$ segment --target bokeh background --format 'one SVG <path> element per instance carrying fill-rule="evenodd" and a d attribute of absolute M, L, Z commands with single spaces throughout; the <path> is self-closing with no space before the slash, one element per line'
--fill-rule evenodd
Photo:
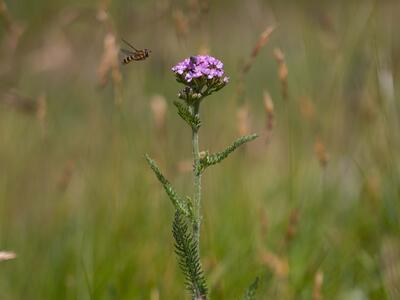
<path fill-rule="evenodd" d="M 238 299 L 257 275 L 260 279 L 258 299 L 400 299 L 400 170 L 399 141 L 400 36 L 398 32 L 400 5 L 399 1 L 217 1 L 195 0 L 121 1 L 0 0 L 0 251 L 14 251 L 17 258 L 0 262 L 0 299 L 188 299 L 174 253 L 171 227 L 173 208 L 145 161 L 144 154 L 148 153 L 157 160 L 167 176 L 181 194 L 191 193 L 191 156 L 190 131 L 178 116 L 172 104 L 180 87 L 169 68 L 192 54 L 209 53 L 221 59 L 231 80 L 228 86 L 205 100 L 202 109 L 201 149 L 212 151 L 221 150 L 240 134 L 258 132 L 259 138 L 205 173 L 203 184 L 202 260 L 213 299 Z M 139 48 L 149 48 L 153 51 L 147 60 L 123 66 L 119 64 L 120 38 L 124 38 Z"/>

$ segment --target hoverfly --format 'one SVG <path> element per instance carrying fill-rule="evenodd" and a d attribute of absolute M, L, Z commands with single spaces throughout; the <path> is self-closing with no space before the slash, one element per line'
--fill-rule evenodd
<path fill-rule="evenodd" d="M 133 51 L 125 49 L 121 49 L 121 52 L 125 55 L 122 59 L 122 63 L 125 64 L 127 64 L 133 61 L 139 61 L 144 60 L 149 57 L 149 55 L 151 52 L 151 50 L 146 48 L 142 50 L 139 50 L 134 47 L 129 43 L 126 40 L 122 39 L 123 42 L 130 47 Z"/>

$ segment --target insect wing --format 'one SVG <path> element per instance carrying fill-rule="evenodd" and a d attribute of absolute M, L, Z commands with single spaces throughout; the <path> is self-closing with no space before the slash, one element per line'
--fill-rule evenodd
<path fill-rule="evenodd" d="M 122 64 L 126 64 L 133 60 L 132 58 L 134 57 L 135 53 L 132 51 L 124 49 L 120 49 L 119 56 L 119 60 L 120 60 Z"/>
<path fill-rule="evenodd" d="M 122 39 L 123 42 L 135 51 L 138 51 L 138 49 L 136 49 L 133 45 L 126 41 L 127 40 Z"/>
<path fill-rule="evenodd" d="M 136 53 L 134 52 L 133 51 L 121 48 L 120 50 L 123 55 L 133 55 Z"/>

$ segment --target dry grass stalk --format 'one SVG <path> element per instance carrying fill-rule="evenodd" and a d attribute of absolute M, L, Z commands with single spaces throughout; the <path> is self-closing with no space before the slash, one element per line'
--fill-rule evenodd
<path fill-rule="evenodd" d="M 322 300 L 323 298 L 321 292 L 322 287 L 323 283 L 323 275 L 322 271 L 317 271 L 314 278 L 314 284 L 313 289 L 312 300 Z"/>
<path fill-rule="evenodd" d="M 154 122 L 157 133 L 163 135 L 166 133 L 166 123 L 167 103 L 166 98 L 160 95 L 154 95 L 150 101 L 150 104 Z"/>
<path fill-rule="evenodd" d="M 201 11 L 204 13 L 208 13 L 208 12 L 210 8 L 209 0 L 199 0 L 200 6 Z"/>
<path fill-rule="evenodd" d="M 281 87 L 282 97 L 285 99 L 289 98 L 288 97 L 288 70 L 285 59 L 284 54 L 280 48 L 275 48 L 273 53 L 278 65 L 278 77 L 281 83 Z"/>
<path fill-rule="evenodd" d="M 150 293 L 150 300 L 160 300 L 160 296 L 159 291 L 157 288 L 153 288 Z"/>
<path fill-rule="evenodd" d="M 264 98 L 263 96 L 264 104 L 264 109 L 266 116 L 266 141 L 269 142 L 272 136 L 272 131 L 274 127 L 274 119 L 275 121 L 274 114 L 274 105 L 272 99 L 270 95 L 267 91 L 264 91 Z"/>
<path fill-rule="evenodd" d="M 209 10 L 209 1 L 207 0 L 188 0 L 188 5 L 190 10 L 197 13 L 207 13 Z"/>
<path fill-rule="evenodd" d="M 388 295 L 390 300 L 400 299 L 400 244 L 398 239 L 387 237 L 383 239 L 381 247 L 381 257 L 382 265 L 381 267 L 383 275 L 383 282 Z"/>
<path fill-rule="evenodd" d="M 103 23 L 107 29 L 107 33 L 104 38 L 103 48 L 103 52 L 98 68 L 97 72 L 99 81 L 101 87 L 104 87 L 107 83 L 109 74 L 110 74 L 114 90 L 114 102 L 117 104 L 121 104 L 122 100 L 121 84 L 122 80 L 122 75 L 120 70 L 119 53 L 119 45 L 117 45 L 115 32 L 112 20 L 109 17 L 108 11 L 111 4 L 111 0 L 100 0 L 96 17 L 98 21 Z"/>
<path fill-rule="evenodd" d="M 24 96 L 15 90 L 10 90 L 0 95 L 0 102 L 1 102 L 8 106 L 15 111 L 31 115 L 35 115 L 34 114 L 38 115 L 38 111 L 40 107 L 39 103 L 40 99 L 38 100 L 31 97 Z"/>
<path fill-rule="evenodd" d="M 75 169 L 75 161 L 71 159 L 72 160 L 68 160 L 64 167 L 60 177 L 59 177 L 57 186 L 60 191 L 65 191 L 69 185 L 70 182 L 74 171 Z"/>
<path fill-rule="evenodd" d="M 297 226 L 299 221 L 299 211 L 298 209 L 294 209 L 291 213 L 289 217 L 289 222 L 285 237 L 285 244 L 288 245 L 289 245 L 295 235 L 297 230 Z"/>
<path fill-rule="evenodd" d="M 329 160 L 329 155 L 324 144 L 319 137 L 317 137 L 314 144 L 314 151 L 321 166 L 321 167 L 325 168 L 326 167 Z"/>
<path fill-rule="evenodd" d="M 208 13 L 209 9 L 209 5 L 208 0 L 188 0 L 188 5 L 191 24 L 195 25 L 199 23 L 201 20 L 202 15 Z"/>
<path fill-rule="evenodd" d="M 247 74 L 251 67 L 253 65 L 256 58 L 261 50 L 267 43 L 268 42 L 271 35 L 275 29 L 275 27 L 273 26 L 268 26 L 260 35 L 258 40 L 251 53 L 251 55 L 249 59 L 245 64 L 243 67 L 242 71 L 243 75 Z"/>
<path fill-rule="evenodd" d="M 15 259 L 17 256 L 15 252 L 9 251 L 0 251 L 0 261 L 3 261 Z"/>
<path fill-rule="evenodd" d="M 238 84 L 237 91 L 238 97 L 241 101 L 244 98 L 245 92 L 244 78 L 251 68 L 254 63 L 254 62 L 262 48 L 266 45 L 271 35 L 275 29 L 275 27 L 273 26 L 268 26 L 260 35 L 258 40 L 256 44 L 252 50 L 250 57 L 247 61 L 245 61 L 242 67 L 239 72 L 238 80 Z"/>
<path fill-rule="evenodd" d="M 43 93 L 38 97 L 37 104 L 36 116 L 40 122 L 44 122 L 46 117 L 47 111 L 47 102 L 46 95 Z"/>
<path fill-rule="evenodd" d="M 175 31 L 178 37 L 178 38 L 183 39 L 187 37 L 189 33 L 189 22 L 188 18 L 185 15 L 182 10 L 178 9 L 176 9 L 172 14 L 172 19 L 173 17 Z"/>
<path fill-rule="evenodd" d="M 43 125 L 45 120 L 47 111 L 46 98 L 45 94 L 42 93 L 38 98 L 34 98 L 21 95 L 20 93 L 14 90 L 10 90 L 2 95 L 0 100 L 11 108 L 18 112 L 19 112 L 31 115 L 36 115 L 37 118 Z"/>
<path fill-rule="evenodd" d="M 283 279 L 287 278 L 289 271 L 289 264 L 287 258 L 282 258 L 275 254 L 270 251 L 264 250 L 262 254 L 261 255 L 261 262 L 266 266 L 271 269 L 278 278 Z"/>
<path fill-rule="evenodd" d="M 366 181 L 366 192 L 369 198 L 375 202 L 377 202 L 380 196 L 381 192 L 381 182 L 380 177 L 379 177 L 375 175 L 369 175 Z"/>
<path fill-rule="evenodd" d="M 120 70 L 118 57 L 119 49 L 118 45 L 116 43 L 116 39 L 115 35 L 111 31 L 105 35 L 104 41 L 104 50 L 97 70 L 99 81 L 101 86 L 107 85 L 109 73 L 111 77 L 115 91 L 115 101 L 118 105 L 122 100 L 120 93 L 122 77 Z"/>
<path fill-rule="evenodd" d="M 98 21 L 103 22 L 107 21 L 109 16 L 108 17 L 108 12 L 110 4 L 111 4 L 111 0 L 100 0 L 96 16 Z"/>
<path fill-rule="evenodd" d="M 0 0 L 0 17 L 3 21 L 6 29 L 8 31 L 10 31 L 13 23 L 13 21 L 11 17 L 6 4 L 4 0 Z"/>
<path fill-rule="evenodd" d="M 4 0 L 0 0 L 0 18 L 3 22 L 9 38 L 7 42 L 7 43 L 11 49 L 15 49 L 18 43 L 20 37 L 24 31 L 23 27 L 16 22 L 12 17 L 10 13 Z"/>
<path fill-rule="evenodd" d="M 238 133 L 241 137 L 242 136 L 250 134 L 250 125 L 249 110 L 248 105 L 245 104 L 240 107 L 239 107 L 237 112 L 238 126 Z"/>
<path fill-rule="evenodd" d="M 114 33 L 107 33 L 104 39 L 104 49 L 103 53 L 98 69 L 98 76 L 100 84 L 103 86 L 107 83 L 108 79 L 108 75 L 111 71 L 112 80 L 117 84 L 119 84 L 122 79 L 122 77 L 119 71 L 119 62 L 118 57 L 119 49 L 116 43 L 116 39 Z"/>
<path fill-rule="evenodd" d="M 315 108 L 313 103 L 311 99 L 307 97 L 304 97 L 300 98 L 300 112 L 303 118 L 308 121 L 311 122 L 314 120 L 315 114 Z"/>

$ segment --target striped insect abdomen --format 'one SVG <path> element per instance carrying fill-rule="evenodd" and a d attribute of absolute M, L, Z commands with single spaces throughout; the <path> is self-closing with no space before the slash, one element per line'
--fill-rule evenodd
<path fill-rule="evenodd" d="M 130 56 L 126 56 L 123 60 L 123 63 L 126 64 L 127 64 L 134 60 L 134 55 L 128 55 Z"/>

